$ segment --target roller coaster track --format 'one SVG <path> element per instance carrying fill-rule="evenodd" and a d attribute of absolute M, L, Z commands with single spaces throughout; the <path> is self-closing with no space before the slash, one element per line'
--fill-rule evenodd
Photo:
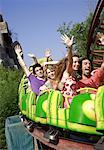
<path fill-rule="evenodd" d="M 91 59 L 92 59 L 93 63 L 95 68 L 99 67 L 104 60 L 104 46 L 101 46 L 96 43 L 96 34 L 99 32 L 104 33 L 104 0 L 99 0 L 95 10 L 91 24 L 89 31 L 88 38 L 88 44 L 87 57 Z"/>

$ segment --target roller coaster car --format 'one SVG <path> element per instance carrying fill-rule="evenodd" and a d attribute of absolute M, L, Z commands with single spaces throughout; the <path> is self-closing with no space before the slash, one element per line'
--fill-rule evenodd
<path fill-rule="evenodd" d="M 68 101 L 66 101 L 67 105 L 67 109 L 63 107 L 64 99 L 60 91 L 51 89 L 43 92 L 38 96 L 37 96 L 29 89 L 28 84 L 27 78 L 24 76 L 23 75 L 19 88 L 19 105 L 21 113 L 32 121 L 36 123 L 40 123 L 45 125 L 47 126 L 48 125 L 52 126 L 56 128 L 63 129 L 63 131 L 68 131 L 68 135 L 69 134 L 73 132 L 78 134 L 76 135 L 82 135 L 90 137 L 94 136 L 99 138 L 104 135 L 104 131 L 102 128 L 102 132 L 97 130 L 96 125 L 95 100 L 97 97 L 95 96 L 97 95 L 92 93 L 92 90 L 95 92 L 98 90 L 90 88 L 79 89 L 82 91 L 83 89 L 84 93 L 79 94 L 76 96 L 74 96 L 72 101 L 70 105 L 69 106 Z M 104 86 L 101 86 L 103 87 L 99 89 L 104 93 Z M 102 98 L 98 93 L 99 98 L 104 99 L 104 94 Z M 104 107 L 103 105 L 102 103 L 102 107 Z M 91 89 L 91 92 L 88 91 L 90 91 Z"/>

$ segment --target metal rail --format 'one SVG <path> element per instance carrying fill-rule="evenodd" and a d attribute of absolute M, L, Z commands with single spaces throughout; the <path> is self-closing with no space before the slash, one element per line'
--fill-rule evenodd
<path fill-rule="evenodd" d="M 99 0 L 95 10 L 91 24 L 89 31 L 88 38 L 88 43 L 87 56 L 88 58 L 92 58 L 94 59 L 93 64 L 95 64 L 96 67 L 98 67 L 102 64 L 101 63 L 104 59 L 104 49 L 102 49 L 102 46 L 101 49 L 99 45 L 99 49 L 98 52 L 95 48 L 94 50 L 93 47 L 94 45 L 98 46 L 96 42 L 96 35 L 98 31 L 103 32 L 104 34 L 104 17 L 103 19 L 104 15 L 104 0 Z M 96 57 L 97 56 L 99 57 Z"/>
<path fill-rule="evenodd" d="M 52 149 L 57 150 L 94 150 L 94 148 L 92 144 L 83 143 L 75 141 L 73 141 L 68 139 L 64 139 L 60 138 L 59 141 L 60 142 L 56 145 L 53 144 L 49 142 L 50 141 L 44 138 L 44 132 L 46 131 L 43 130 L 34 128 L 33 132 L 31 134 L 35 139 L 39 140 L 39 141 L 47 146 Z"/>

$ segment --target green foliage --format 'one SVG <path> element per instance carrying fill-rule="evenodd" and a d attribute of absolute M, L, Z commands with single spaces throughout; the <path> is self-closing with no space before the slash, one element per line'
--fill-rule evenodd
<path fill-rule="evenodd" d="M 19 71 L 14 69 L 15 70 L 8 69 L 1 66 L 0 67 L 0 149 L 4 149 L 5 145 L 5 133 L 4 135 L 5 131 L 4 129 L 5 125 L 5 120 L 8 116 L 12 116 L 16 114 L 18 114 L 19 111 L 18 106 L 18 88 L 22 73 L 22 72 Z"/>
<path fill-rule="evenodd" d="M 61 33 L 61 34 L 65 34 L 64 33 L 68 35 L 70 38 L 73 34 L 74 36 L 74 40 L 75 42 L 74 47 L 74 51 L 76 52 L 81 56 L 86 56 L 87 54 L 87 44 L 88 32 L 92 19 L 93 14 L 91 13 L 84 22 L 79 23 L 72 25 L 72 22 L 68 23 L 69 24 L 63 23 L 64 24 L 60 26 L 57 31 Z"/>

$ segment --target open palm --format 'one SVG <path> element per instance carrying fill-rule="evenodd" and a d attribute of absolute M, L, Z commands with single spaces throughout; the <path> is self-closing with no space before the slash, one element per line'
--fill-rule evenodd
<path fill-rule="evenodd" d="M 62 42 L 68 46 L 69 47 L 71 47 L 73 43 L 74 36 L 71 37 L 71 39 L 65 34 L 61 36 Z"/>
<path fill-rule="evenodd" d="M 17 55 L 21 55 L 21 57 L 23 53 L 21 48 L 20 45 L 16 45 L 15 48 L 14 48 Z"/>
<path fill-rule="evenodd" d="M 98 32 L 97 36 L 97 40 L 99 40 L 99 45 L 104 45 L 104 34 L 99 32 Z"/>

